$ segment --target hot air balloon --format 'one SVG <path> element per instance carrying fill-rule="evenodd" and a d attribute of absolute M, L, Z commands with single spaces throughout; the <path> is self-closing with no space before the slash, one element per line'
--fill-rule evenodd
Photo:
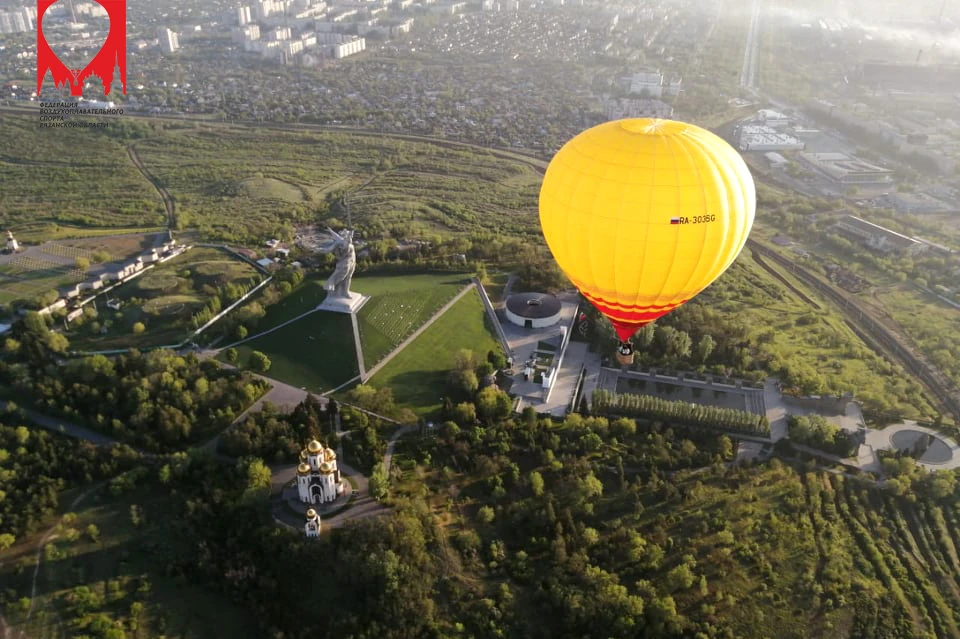
<path fill-rule="evenodd" d="M 566 143 L 549 163 L 539 195 L 540 222 L 547 243 L 560 268 L 586 298 L 611 321 L 619 338 L 617 357 L 622 364 L 630 364 L 634 356 L 630 339 L 637 329 L 677 308 L 706 288 L 732 264 L 745 244 L 755 216 L 755 187 L 748 168 L 737 151 L 715 134 L 691 124 L 668 120 L 643 118 L 607 122 L 584 131 Z"/>

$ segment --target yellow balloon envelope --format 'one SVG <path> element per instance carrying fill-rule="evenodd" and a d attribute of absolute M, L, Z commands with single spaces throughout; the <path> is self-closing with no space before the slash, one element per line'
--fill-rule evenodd
<path fill-rule="evenodd" d="M 588 300 L 613 323 L 621 340 L 625 343 L 637 329 L 689 301 L 724 272 L 737 257 L 745 244 L 755 216 L 756 190 L 748 168 L 738 152 L 714 133 L 687 123 L 655 119 L 630 119 L 604 123 L 585 131 L 566 143 L 550 162 L 543 181 L 539 199 L 540 219 L 545 239 L 561 269 Z"/>

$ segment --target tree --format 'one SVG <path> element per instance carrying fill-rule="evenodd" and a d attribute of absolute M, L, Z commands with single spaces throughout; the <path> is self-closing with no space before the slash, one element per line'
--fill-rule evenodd
<path fill-rule="evenodd" d="M 371 497 L 378 501 L 380 501 L 389 495 L 389 481 L 383 462 L 378 462 L 374 467 L 369 479 L 368 488 Z"/>
<path fill-rule="evenodd" d="M 0 535 L 0 551 L 6 550 L 12 546 L 15 541 L 15 537 L 11 534 L 5 533 Z"/>
<path fill-rule="evenodd" d="M 235 336 L 238 341 L 245 339 L 248 335 L 248 331 L 247 327 L 242 324 L 238 324 L 235 330 Z"/>
<path fill-rule="evenodd" d="M 494 350 L 489 350 L 487 356 L 487 361 L 493 366 L 495 370 L 500 370 L 505 368 L 507 364 L 507 358 L 501 353 Z"/>
<path fill-rule="evenodd" d="M 652 323 L 649 323 L 640 328 L 635 334 L 634 339 L 638 348 L 641 349 L 648 349 L 653 342 L 655 336 L 656 324 Z"/>
<path fill-rule="evenodd" d="M 141 322 L 137 322 L 133 324 L 132 329 L 133 333 L 138 335 L 144 333 L 146 329 L 145 324 Z"/>
<path fill-rule="evenodd" d="M 225 358 L 227 362 L 232 364 L 236 364 L 239 358 L 239 354 L 236 348 L 230 348 L 225 351 Z"/>
<path fill-rule="evenodd" d="M 513 406 L 512 401 L 507 393 L 494 386 L 490 386 L 483 389 L 478 393 L 476 403 L 477 413 L 481 419 L 489 424 L 498 419 L 503 419 L 509 416 Z"/>
<path fill-rule="evenodd" d="M 535 470 L 530 473 L 530 484 L 533 494 L 538 497 L 542 496 L 544 491 L 544 481 L 541 474 Z"/>
<path fill-rule="evenodd" d="M 86 527 L 85 532 L 86 536 L 94 543 L 98 542 L 100 535 L 100 530 L 96 525 L 91 523 Z"/>
<path fill-rule="evenodd" d="M 690 568 L 688 564 L 684 563 L 677 566 L 668 572 L 666 578 L 666 583 L 668 590 L 673 591 L 680 590 L 684 590 L 691 587 L 695 580 L 695 576 Z"/>
<path fill-rule="evenodd" d="M 478 510 L 477 515 L 478 521 L 484 524 L 488 524 L 492 523 L 495 517 L 495 512 L 493 508 L 489 506 L 483 506 Z"/>
<path fill-rule="evenodd" d="M 250 355 L 248 359 L 248 366 L 255 371 L 265 373 L 270 369 L 272 362 L 264 353 L 254 350 Z"/>
<path fill-rule="evenodd" d="M 454 406 L 452 417 L 454 422 L 462 426 L 471 426 L 477 422 L 477 413 L 475 405 L 469 402 L 464 402 Z"/>
<path fill-rule="evenodd" d="M 706 362 L 706 361 L 712 353 L 716 345 L 712 335 L 706 334 L 701 337 L 697 344 L 696 351 L 696 358 L 698 362 L 702 364 Z"/>
<path fill-rule="evenodd" d="M 89 269 L 91 264 L 89 258 L 82 256 L 77 256 L 74 261 L 75 268 L 85 272 Z"/>
<path fill-rule="evenodd" d="M 472 370 L 454 369 L 450 374 L 450 382 L 456 389 L 464 391 L 467 395 L 471 395 L 476 392 L 479 387 L 479 381 L 476 373 Z"/>

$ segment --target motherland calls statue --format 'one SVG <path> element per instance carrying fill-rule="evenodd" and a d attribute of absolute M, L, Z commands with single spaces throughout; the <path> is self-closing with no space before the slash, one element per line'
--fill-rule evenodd
<path fill-rule="evenodd" d="M 335 270 L 325 284 L 325 288 L 333 298 L 352 299 L 352 294 L 349 289 L 356 265 L 356 252 L 353 243 L 354 230 L 347 230 L 341 235 L 328 228 L 327 232 L 332 237 L 329 244 L 330 248 L 337 259 Z"/>

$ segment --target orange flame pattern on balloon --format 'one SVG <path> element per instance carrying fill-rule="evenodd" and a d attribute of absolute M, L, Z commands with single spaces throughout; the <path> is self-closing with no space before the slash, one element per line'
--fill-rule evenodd
<path fill-rule="evenodd" d="M 717 135 L 694 125 L 670 120 L 630 119 L 604 123 L 583 132 L 565 144 L 550 162 L 542 184 L 539 201 L 540 219 L 545 239 L 560 268 L 588 300 L 612 322 L 621 340 L 627 341 L 638 328 L 679 307 L 707 287 L 731 265 L 744 246 L 755 217 L 756 197 L 752 175 L 739 153 Z"/>

